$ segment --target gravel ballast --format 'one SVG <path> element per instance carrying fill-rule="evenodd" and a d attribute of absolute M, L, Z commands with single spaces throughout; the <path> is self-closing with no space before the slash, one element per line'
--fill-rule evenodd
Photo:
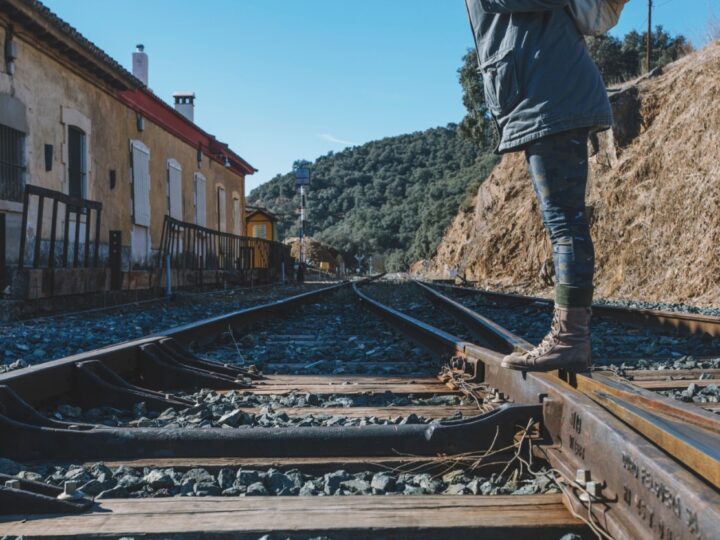
<path fill-rule="evenodd" d="M 73 313 L 0 324 L 0 373 L 95 349 L 107 345 L 133 339 L 213 316 L 256 305 L 330 285 L 330 283 L 297 285 L 234 289 L 201 294 L 178 292 L 172 300 L 162 299 L 156 301 L 121 306 L 84 313 Z"/>
<path fill-rule="evenodd" d="M 542 471 L 536 476 L 510 468 L 504 475 L 483 473 L 467 468 L 457 467 L 439 474 L 370 469 L 351 472 L 343 469 L 332 470 L 324 473 L 306 472 L 296 469 L 228 467 L 209 469 L 200 467 L 185 469 L 169 467 L 164 468 L 110 467 L 101 462 L 84 465 L 75 464 L 66 466 L 48 465 L 26 467 L 0 457 L 0 472 L 29 480 L 42 481 L 60 487 L 69 481 L 76 482 L 80 491 L 86 495 L 98 499 L 184 496 L 189 497 L 216 496 L 341 496 L 364 495 L 523 495 L 558 493 L 559 489 L 550 476 Z"/>

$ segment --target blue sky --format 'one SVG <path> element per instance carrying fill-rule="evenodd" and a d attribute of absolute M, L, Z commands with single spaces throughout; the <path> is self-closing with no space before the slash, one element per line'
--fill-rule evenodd
<path fill-rule="evenodd" d="M 289 169 L 296 158 L 309 159 L 367 141 L 460 121 L 463 111 L 456 72 L 464 51 L 473 44 L 462 0 L 210 0 L 43 0 L 47 6 L 129 69 L 135 44 L 143 43 L 150 58 L 149 87 L 169 102 L 173 91 L 192 90 L 197 94 L 195 119 L 199 126 L 216 135 L 261 171 L 247 180 L 247 190 Z M 712 4 L 720 16 L 720 0 L 657 0 L 653 23 L 664 25 L 672 34 L 683 33 L 701 45 Z M 615 33 L 621 35 L 630 29 L 646 27 L 647 1 L 631 0 Z"/>

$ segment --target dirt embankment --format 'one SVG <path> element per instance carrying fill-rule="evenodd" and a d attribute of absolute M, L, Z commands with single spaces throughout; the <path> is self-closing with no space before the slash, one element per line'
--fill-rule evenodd
<path fill-rule="evenodd" d="M 344 265 L 345 261 L 339 251 L 310 237 L 306 237 L 306 255 L 308 263 L 312 266 L 320 266 L 321 263 L 327 263 L 329 271 L 334 271 L 340 265 Z M 296 237 L 292 237 L 284 240 L 285 244 L 290 246 L 291 250 L 291 256 L 299 261 L 300 257 L 300 240 Z"/>
<path fill-rule="evenodd" d="M 661 74 L 640 79 L 613 90 L 611 99 L 617 123 L 612 130 L 599 135 L 599 151 L 592 159 L 588 198 L 597 263 L 596 284 L 597 295 L 602 297 L 719 305 L 720 301 L 720 95 L 720 41 L 667 66 Z M 522 153 L 506 155 L 477 193 L 473 209 L 459 214 L 447 231 L 428 270 L 434 275 L 446 275 L 452 268 L 487 287 L 509 288 L 527 293 L 550 295 L 553 290 L 540 278 L 541 268 L 551 255 Z"/>

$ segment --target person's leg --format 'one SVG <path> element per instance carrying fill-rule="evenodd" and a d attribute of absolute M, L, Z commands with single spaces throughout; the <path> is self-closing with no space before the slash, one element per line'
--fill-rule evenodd
<path fill-rule="evenodd" d="M 593 289 L 594 251 L 585 209 L 585 197 L 588 170 L 587 139 L 587 130 L 575 130 L 543 138 L 526 147 L 526 158 L 545 227 L 552 243 L 556 287 L 555 294 L 555 314 L 551 330 L 541 344 L 528 354 L 516 354 L 506 357 L 503 363 L 505 367 L 528 370 L 573 369 L 585 369 L 590 363 L 589 320 Z"/>

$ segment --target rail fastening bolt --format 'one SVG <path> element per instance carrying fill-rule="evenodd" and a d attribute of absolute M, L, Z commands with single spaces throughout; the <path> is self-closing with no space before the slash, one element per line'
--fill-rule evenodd
<path fill-rule="evenodd" d="M 575 480 L 577 484 L 584 485 L 590 481 L 590 471 L 586 469 L 577 469 L 576 474 Z"/>
<path fill-rule="evenodd" d="M 21 488 L 20 484 L 20 480 L 15 479 L 5 480 L 5 487 L 12 489 L 19 489 Z"/>

